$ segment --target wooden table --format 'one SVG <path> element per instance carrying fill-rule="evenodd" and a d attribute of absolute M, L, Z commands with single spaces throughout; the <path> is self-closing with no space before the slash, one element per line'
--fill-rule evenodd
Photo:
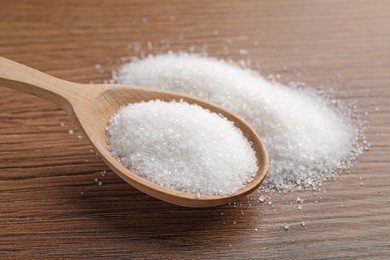
<path fill-rule="evenodd" d="M 337 97 L 357 106 L 357 113 L 366 124 L 365 133 L 371 147 L 346 174 L 326 183 L 323 191 L 282 194 L 272 199 L 273 205 L 258 202 L 259 191 L 235 205 L 206 209 L 187 209 L 162 202 L 143 194 L 132 188 L 108 169 L 76 126 L 59 107 L 36 97 L 0 87 L 0 258 L 33 259 L 63 257 L 151 259 L 205 259 L 316 258 L 339 257 L 347 258 L 390 257 L 390 29 L 390 2 L 386 0 L 268 1 L 91 1 L 81 0 L 45 1 L 12 1 L 2 0 L 0 6 L 0 54 L 58 77 L 79 82 L 101 82 L 111 78 L 111 71 L 118 68 L 121 58 L 171 50 L 207 50 L 209 55 L 236 60 L 251 60 L 251 67 L 265 74 L 281 75 L 280 82 L 300 81 L 317 88 L 334 88 Z M 298 195 L 303 199 L 302 211 L 294 201 Z M 288 224 L 290 229 L 286 230 L 280 224 Z"/>

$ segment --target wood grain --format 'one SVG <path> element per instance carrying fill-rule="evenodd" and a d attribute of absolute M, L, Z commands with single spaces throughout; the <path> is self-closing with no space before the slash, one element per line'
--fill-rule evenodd
<path fill-rule="evenodd" d="M 172 50 L 204 49 L 206 44 L 210 55 L 239 61 L 250 58 L 253 67 L 264 75 L 279 74 L 282 82 L 301 81 L 316 88 L 333 88 L 339 99 L 356 104 L 358 114 L 366 124 L 365 134 L 372 146 L 346 174 L 325 183 L 322 191 L 275 195 L 271 205 L 257 202 L 259 191 L 233 205 L 210 209 L 187 209 L 161 202 L 135 190 L 108 169 L 89 143 L 60 107 L 30 95 L 0 87 L 0 254 L 2 258 L 46 258 L 67 257 L 71 258 L 192 259 L 329 258 L 388 258 L 390 254 L 390 101 L 390 2 L 385 0 L 259 1 L 99 1 L 75 0 L 53 1 L 13 1 L 3 0 L 0 9 L 0 55 L 21 62 L 57 77 L 82 83 L 103 82 L 111 77 L 111 71 L 119 66 L 120 58 Z M 298 195 L 305 200 L 300 211 L 294 202 Z M 149 40 L 154 47 L 150 50 L 146 47 Z M 249 55 L 240 55 L 240 50 L 247 50 Z M 287 232 L 280 224 L 289 224 Z M 141 44 L 139 52 L 135 46 L 135 42 Z M 67 134 L 71 128 L 76 133 Z"/>

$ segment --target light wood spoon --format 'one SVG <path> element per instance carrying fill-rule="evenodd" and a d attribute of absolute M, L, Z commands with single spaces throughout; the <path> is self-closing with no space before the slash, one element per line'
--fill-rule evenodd
<path fill-rule="evenodd" d="M 124 180 L 137 189 L 156 198 L 178 205 L 189 207 L 205 207 L 221 205 L 231 202 L 254 191 L 264 180 L 269 164 L 268 156 L 264 146 L 259 137 L 249 125 L 235 114 L 223 108 L 188 95 L 149 88 L 122 85 L 104 84 L 79 84 L 59 79 L 8 59 L 0 57 L 0 86 L 7 87 L 38 96 L 61 106 L 79 125 L 100 155 L 110 168 Z M 197 195 L 165 188 L 133 173 L 111 156 L 106 139 L 106 129 L 108 121 L 114 112 L 124 105 L 144 101 L 154 100 L 159 99 L 163 101 L 182 100 L 189 103 L 195 103 L 215 113 L 220 113 L 235 124 L 253 144 L 258 163 L 259 169 L 254 179 L 234 194 L 224 195 Z"/>

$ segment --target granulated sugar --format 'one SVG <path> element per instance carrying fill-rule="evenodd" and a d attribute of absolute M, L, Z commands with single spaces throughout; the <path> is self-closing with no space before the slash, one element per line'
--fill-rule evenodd
<path fill-rule="evenodd" d="M 228 194 L 233 193 L 241 188 L 254 177 L 258 169 L 255 154 L 249 142 L 243 135 L 241 131 L 225 118 L 200 107 L 183 102 L 165 102 L 156 100 L 147 102 L 131 104 L 121 108 L 111 118 L 107 129 L 108 141 L 112 154 L 125 166 L 139 175 L 165 187 L 190 193 L 202 195 Z"/>
<path fill-rule="evenodd" d="M 362 151 L 353 146 L 358 138 L 359 132 L 347 116 L 342 115 L 342 110 L 331 107 L 326 99 L 317 94 L 313 89 L 301 89 L 285 86 L 279 83 L 266 80 L 258 73 L 218 59 L 185 53 L 168 53 L 155 56 L 150 56 L 142 60 L 136 60 L 123 65 L 118 72 L 114 73 L 113 80 L 118 83 L 160 88 L 162 89 L 187 93 L 223 106 L 235 112 L 250 123 L 263 140 L 265 144 L 270 157 L 270 169 L 262 188 L 283 190 L 317 188 L 321 185 L 321 180 L 332 176 L 336 170 L 348 167 L 351 160 Z"/>

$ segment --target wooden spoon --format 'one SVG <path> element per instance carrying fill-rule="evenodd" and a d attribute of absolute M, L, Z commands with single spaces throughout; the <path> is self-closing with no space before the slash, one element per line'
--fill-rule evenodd
<path fill-rule="evenodd" d="M 220 205 L 235 201 L 240 197 L 244 196 L 255 190 L 264 180 L 269 164 L 268 156 L 261 140 L 250 126 L 235 114 L 221 107 L 184 94 L 164 91 L 156 89 L 123 85 L 103 84 L 79 84 L 59 79 L 8 59 L 0 57 L 0 86 L 8 87 L 35 95 L 57 104 L 64 108 L 67 112 L 79 125 L 100 155 L 110 168 L 124 180 L 137 189 L 159 199 L 178 205 L 190 207 L 206 207 Z M 106 140 L 106 127 L 111 115 L 124 105 L 144 101 L 154 100 L 159 99 L 163 101 L 182 100 L 189 103 L 195 103 L 213 112 L 221 114 L 231 121 L 243 132 L 247 139 L 253 143 L 253 147 L 256 153 L 259 169 L 254 179 L 234 194 L 224 195 L 203 195 L 199 196 L 163 187 L 135 174 L 119 163 L 116 159 L 111 156 Z"/>

